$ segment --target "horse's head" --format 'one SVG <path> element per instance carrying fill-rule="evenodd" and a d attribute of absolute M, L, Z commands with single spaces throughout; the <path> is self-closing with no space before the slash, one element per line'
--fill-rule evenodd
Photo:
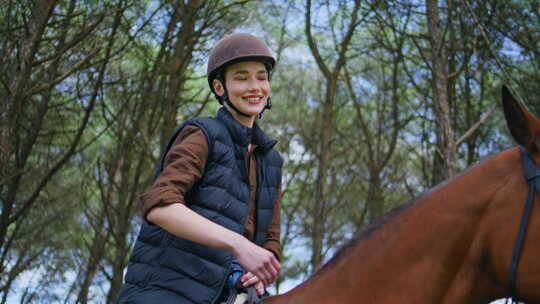
<path fill-rule="evenodd" d="M 489 228 L 488 238 L 489 258 L 493 264 L 497 285 L 505 292 L 505 296 L 509 296 L 511 269 L 511 262 L 513 258 L 518 232 L 529 190 L 520 153 L 515 149 L 502 154 L 504 160 L 501 165 L 507 167 L 508 175 L 503 177 L 507 182 L 497 189 L 488 212 L 489 216 L 485 218 Z M 535 194 L 523 244 L 517 265 L 517 277 L 515 294 L 517 298 L 530 303 L 540 303 L 540 193 Z M 509 130 L 517 143 L 528 150 L 535 163 L 540 165 L 540 119 L 529 111 L 513 97 L 507 88 L 503 87 L 502 93 L 504 113 Z M 540 187 L 540 176 L 536 180 Z"/>

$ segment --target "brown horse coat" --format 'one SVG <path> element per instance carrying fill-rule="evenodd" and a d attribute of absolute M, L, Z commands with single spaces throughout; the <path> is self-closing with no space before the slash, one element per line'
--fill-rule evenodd
<path fill-rule="evenodd" d="M 488 303 L 498 298 L 508 296 L 508 286 L 509 266 L 523 207 L 527 194 L 527 185 L 523 175 L 523 169 L 518 148 L 513 148 L 495 155 L 472 167 L 420 197 L 388 222 L 365 238 L 354 241 L 307 281 L 285 294 L 269 298 L 263 302 L 269 304 L 293 304 L 370 303 L 393 304 L 403 303 L 426 304 L 471 304 Z M 540 303 L 540 209 L 537 205 L 532 212 L 518 270 L 517 293 L 520 298 L 531 303 Z M 516 101 L 507 90 L 503 88 L 503 105 L 508 126 L 515 140 L 531 152 L 536 163 L 540 165 L 540 120 Z M 536 194 L 535 205 L 540 201 Z"/>

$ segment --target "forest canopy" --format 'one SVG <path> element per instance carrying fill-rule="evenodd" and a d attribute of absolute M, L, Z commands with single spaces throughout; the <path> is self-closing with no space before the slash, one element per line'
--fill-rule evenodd
<path fill-rule="evenodd" d="M 283 269 L 273 292 L 281 292 L 309 276 L 323 265 L 343 243 L 391 210 L 463 170 L 485 156 L 513 146 L 503 122 L 499 89 L 505 83 L 533 111 L 540 114 L 540 3 L 536 0 L 413 0 L 265 1 L 243 0 L 183 0 L 179 1 L 85 0 L 2 0 L 0 7 L 0 67 L 0 181 L 0 303 L 114 303 L 141 222 L 139 196 L 151 185 L 159 158 L 170 135 L 183 120 L 196 116 L 213 116 L 219 107 L 206 82 L 206 62 L 211 46 L 227 33 L 248 32 L 263 38 L 279 61 L 272 78 L 272 107 L 259 123 L 276 139 L 285 162 L 283 185 L 282 221 Z"/>

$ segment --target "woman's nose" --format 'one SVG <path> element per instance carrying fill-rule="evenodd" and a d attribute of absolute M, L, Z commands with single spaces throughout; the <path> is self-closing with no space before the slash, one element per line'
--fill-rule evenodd
<path fill-rule="evenodd" d="M 255 79 L 253 79 L 249 81 L 249 83 L 248 90 L 251 91 L 256 91 L 260 90 L 260 86 L 259 82 Z"/>

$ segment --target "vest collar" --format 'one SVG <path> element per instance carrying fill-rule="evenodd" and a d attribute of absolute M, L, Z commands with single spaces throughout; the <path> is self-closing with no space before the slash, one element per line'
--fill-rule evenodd
<path fill-rule="evenodd" d="M 236 120 L 234 118 L 225 107 L 221 107 L 218 112 L 217 117 L 218 120 L 224 123 L 224 124 L 231 135 L 235 143 L 241 146 L 246 147 L 251 143 L 257 146 L 258 149 L 265 151 L 269 150 L 274 147 L 277 142 L 278 141 L 271 138 L 264 133 L 255 122 L 253 128 L 250 128 L 243 125 Z"/>

